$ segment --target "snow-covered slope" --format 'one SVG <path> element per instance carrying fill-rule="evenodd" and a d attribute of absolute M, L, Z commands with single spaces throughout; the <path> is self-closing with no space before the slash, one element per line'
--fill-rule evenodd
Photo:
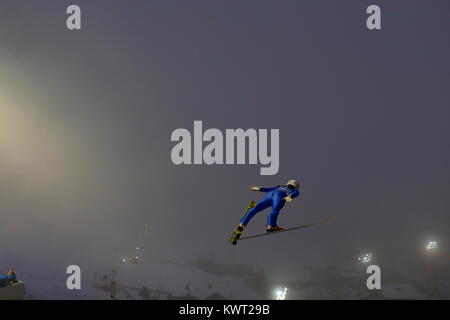
<path fill-rule="evenodd" d="M 180 298 L 205 299 L 212 295 L 219 296 L 229 299 L 263 299 L 246 281 L 248 276 L 229 275 L 225 274 L 219 275 L 205 271 L 190 263 L 156 262 L 141 264 L 123 263 L 116 270 L 117 289 L 116 294 L 116 299 L 175 299 Z M 27 299 L 110 299 L 111 270 L 106 270 L 95 272 L 90 271 L 88 276 L 82 274 L 81 290 L 68 290 L 66 284 L 67 277 L 62 276 L 58 277 L 39 274 L 22 274 L 21 279 L 25 283 Z"/>
<path fill-rule="evenodd" d="M 227 275 L 218 275 L 207 272 L 191 264 L 184 264 L 165 262 L 154 263 L 138 265 L 128 264 L 122 266 L 118 273 L 119 287 L 124 288 L 130 293 L 136 292 L 144 286 L 148 289 L 157 291 L 156 293 L 162 299 L 190 295 L 198 299 L 204 299 L 216 293 L 230 299 L 263 299 L 246 283 L 247 276 Z M 139 298 L 139 294 L 133 294 L 133 297 Z"/>

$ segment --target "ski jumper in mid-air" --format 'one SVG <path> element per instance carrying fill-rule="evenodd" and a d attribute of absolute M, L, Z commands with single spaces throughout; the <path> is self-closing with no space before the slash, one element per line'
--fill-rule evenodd
<path fill-rule="evenodd" d="M 283 208 L 286 202 L 290 202 L 299 195 L 299 183 L 295 180 L 289 180 L 286 185 L 268 188 L 260 187 L 250 187 L 250 190 L 255 191 L 265 192 L 266 194 L 254 207 L 248 210 L 244 216 L 243 216 L 237 229 L 241 232 L 253 217 L 258 213 L 270 207 L 273 208 L 272 209 L 267 218 L 266 231 L 269 232 L 284 230 L 277 225 L 277 219 L 281 209 Z"/>
<path fill-rule="evenodd" d="M 268 188 L 258 187 L 250 187 L 250 190 L 265 192 L 266 194 L 259 202 L 251 201 L 248 206 L 239 224 L 231 236 L 227 241 L 233 245 L 236 245 L 239 240 L 250 239 L 282 232 L 302 229 L 324 223 L 332 220 L 336 218 L 335 216 L 312 223 L 297 226 L 285 229 L 281 228 L 277 225 L 277 219 L 281 209 L 283 208 L 286 202 L 290 202 L 299 195 L 299 186 L 298 182 L 294 180 L 289 180 L 286 185 Z M 244 230 L 244 229 L 252 218 L 258 213 L 270 207 L 272 208 L 267 218 L 266 229 L 265 233 L 251 235 L 240 238 Z"/>

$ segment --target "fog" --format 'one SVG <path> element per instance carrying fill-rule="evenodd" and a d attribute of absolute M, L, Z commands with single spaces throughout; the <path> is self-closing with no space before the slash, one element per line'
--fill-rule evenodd
<path fill-rule="evenodd" d="M 32 2 L 3 0 L 0 5 L 0 272 L 14 266 L 18 272 L 50 272 L 63 275 L 68 264 L 79 264 L 87 274 L 112 267 L 140 246 L 147 262 L 165 260 L 188 262 L 213 252 L 217 260 L 229 263 L 250 263 L 266 271 L 272 280 L 297 276 L 300 267 L 322 268 L 354 260 L 363 252 L 371 251 L 388 274 L 398 273 L 425 282 L 423 248 L 427 240 L 439 241 L 442 264 L 449 264 L 447 250 L 450 239 L 449 195 L 450 179 L 449 122 L 450 45 L 448 41 L 450 3 L 438 0 L 432 7 L 425 1 L 383 1 L 383 30 L 372 33 L 365 28 L 365 10 L 369 1 L 252 1 L 239 2 L 181 1 L 133 1 L 132 5 L 121 1 L 78 1 L 83 13 L 82 31 L 68 31 L 65 26 L 65 9 L 72 2 L 43 0 Z M 204 128 L 280 128 L 280 169 L 276 176 L 260 176 L 258 165 L 174 165 L 171 161 L 171 132 L 178 128 L 192 129 L 194 120 L 202 120 Z M 278 224 L 287 228 L 337 215 L 333 222 L 303 230 L 245 241 L 234 247 L 226 243 L 249 201 L 262 195 L 248 191 L 250 185 L 274 186 L 292 179 L 300 180 L 301 196 L 282 210 Z M 245 232 L 262 233 L 266 216 L 264 212 L 254 219 Z"/>

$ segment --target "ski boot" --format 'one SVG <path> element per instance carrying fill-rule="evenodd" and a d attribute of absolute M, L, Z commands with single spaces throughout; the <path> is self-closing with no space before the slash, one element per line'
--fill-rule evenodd
<path fill-rule="evenodd" d="M 233 235 L 229 238 L 229 242 L 233 245 L 236 245 L 244 229 L 244 225 L 243 224 L 239 224 L 235 230 L 234 229 Z"/>
<path fill-rule="evenodd" d="M 267 226 L 266 227 L 266 232 L 275 232 L 279 231 L 284 230 L 284 229 L 278 226 L 273 227 L 269 225 Z"/>
<path fill-rule="evenodd" d="M 245 225 L 241 223 L 240 223 L 236 229 L 234 231 L 232 235 L 229 239 L 228 241 L 233 245 L 236 245 L 244 229 Z M 250 201 L 250 202 L 246 209 L 244 213 L 244 217 L 248 211 L 254 207 L 255 207 L 256 203 L 255 201 Z"/>

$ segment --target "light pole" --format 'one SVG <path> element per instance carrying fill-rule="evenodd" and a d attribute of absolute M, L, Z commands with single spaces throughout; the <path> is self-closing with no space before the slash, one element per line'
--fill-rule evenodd
<path fill-rule="evenodd" d="M 110 296 L 112 300 L 116 300 L 116 270 L 112 270 L 111 288 L 111 294 Z"/>
<path fill-rule="evenodd" d="M 436 275 L 436 265 L 435 267 L 436 261 L 436 255 L 438 248 L 438 242 L 435 240 L 431 240 L 426 243 L 425 248 L 426 253 L 427 257 L 426 259 L 427 263 L 426 262 L 426 267 L 428 270 L 429 276 L 429 280 L 431 283 L 430 297 L 434 296 L 438 293 L 438 289 Z"/>

